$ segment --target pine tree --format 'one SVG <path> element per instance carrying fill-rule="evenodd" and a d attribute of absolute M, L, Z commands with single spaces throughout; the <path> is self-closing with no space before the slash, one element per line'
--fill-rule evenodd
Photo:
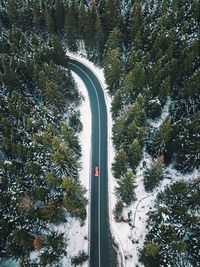
<path fill-rule="evenodd" d="M 95 35 L 94 39 L 96 52 L 98 56 L 98 58 L 94 59 L 98 62 L 102 64 L 103 58 L 104 44 L 105 46 L 104 41 L 104 36 L 101 20 L 100 15 L 98 12 L 96 16 L 95 29 Z"/>
<path fill-rule="evenodd" d="M 198 112 L 192 116 L 190 120 L 184 119 L 183 119 L 176 125 L 174 134 L 175 138 L 174 142 L 173 143 L 173 150 L 175 154 L 176 152 L 176 164 L 177 168 L 183 171 L 192 170 L 199 167 L 200 165 L 200 147 L 199 130 L 200 112 Z"/>
<path fill-rule="evenodd" d="M 45 25 L 44 18 L 43 16 L 40 16 L 40 9 L 38 4 L 37 3 L 33 3 L 33 8 L 32 12 L 33 20 L 33 26 L 36 32 L 37 32 L 42 29 L 43 30 Z"/>
<path fill-rule="evenodd" d="M 135 121 L 133 119 L 133 122 L 129 125 L 127 133 L 128 134 L 128 138 L 129 140 L 133 140 L 137 138 L 138 136 L 138 127 Z"/>
<path fill-rule="evenodd" d="M 46 4 L 45 6 L 45 15 L 44 13 L 45 19 L 45 23 L 47 32 L 51 34 L 54 33 L 54 24 L 51 10 L 49 8 Z"/>
<path fill-rule="evenodd" d="M 55 150 L 51 156 L 51 159 L 54 166 L 54 168 L 57 174 L 62 175 L 60 174 L 65 174 L 70 176 L 74 178 L 77 178 L 78 174 L 78 168 L 77 159 L 78 157 L 73 150 L 64 144 L 62 143 L 60 143 L 58 148 Z"/>
<path fill-rule="evenodd" d="M 125 151 L 122 147 L 118 152 L 115 158 L 115 160 L 113 164 L 112 168 L 114 175 L 115 178 L 120 178 L 120 176 L 124 174 L 127 168 L 127 156 Z"/>
<path fill-rule="evenodd" d="M 47 174 L 46 172 L 45 179 L 46 183 L 48 187 L 53 188 L 60 186 L 61 182 L 61 178 L 60 177 L 55 175 L 53 172 L 48 172 Z"/>
<path fill-rule="evenodd" d="M 136 100 L 130 108 L 127 113 L 127 121 L 130 123 L 134 121 L 135 121 L 136 125 L 140 127 L 146 125 L 146 116 L 145 109 L 144 111 L 142 100 L 141 102 L 142 95 L 139 95 Z"/>
<path fill-rule="evenodd" d="M 151 267 L 158 266 L 160 265 L 159 256 L 160 247 L 157 243 L 151 242 L 145 244 L 143 250 L 141 254 L 141 259 L 145 266 Z"/>
<path fill-rule="evenodd" d="M 163 169 L 161 164 L 158 163 L 151 166 L 150 169 L 147 169 L 144 174 L 144 186 L 146 191 L 148 192 L 152 192 L 154 189 L 163 178 L 164 178 L 163 173 Z"/>
<path fill-rule="evenodd" d="M 112 115 L 114 119 L 120 116 L 121 109 L 123 108 L 123 95 L 121 91 L 117 91 L 119 92 L 116 92 L 113 98 L 111 110 L 112 111 Z"/>
<path fill-rule="evenodd" d="M 111 50 L 113 50 L 119 48 L 121 52 L 122 50 L 122 34 L 119 28 L 117 27 L 115 27 L 111 32 L 109 35 L 109 37 L 106 43 L 105 54 L 106 54 Z"/>
<path fill-rule="evenodd" d="M 54 34 L 50 39 L 50 43 L 53 48 L 52 60 L 58 65 L 61 65 L 65 67 L 68 67 L 68 57 L 67 57 L 63 46 L 61 42 L 58 37 L 57 38 Z"/>
<path fill-rule="evenodd" d="M 117 181 L 118 185 L 115 189 L 116 194 L 126 205 L 130 205 L 135 199 L 135 194 L 134 189 L 136 188 L 135 181 L 135 177 L 132 172 L 127 172 Z"/>
<path fill-rule="evenodd" d="M 64 29 L 66 37 L 66 42 L 69 50 L 72 51 L 76 52 L 77 50 L 77 26 L 75 16 L 74 16 L 72 8 L 66 4 L 66 13 Z"/>
<path fill-rule="evenodd" d="M 144 248 L 145 252 L 147 256 L 148 257 L 152 257 L 156 256 L 159 252 L 160 246 L 158 244 L 148 243 L 150 244 L 146 244 Z"/>
<path fill-rule="evenodd" d="M 79 182 L 67 176 L 63 177 L 62 188 L 63 189 L 65 194 L 64 195 L 63 200 L 64 206 L 67 210 L 69 212 L 74 216 L 76 216 L 84 220 L 86 219 L 86 210 L 87 200 L 85 196 L 86 190 L 83 186 L 81 186 Z"/>
<path fill-rule="evenodd" d="M 50 82 L 46 81 L 45 86 L 44 92 L 45 100 L 51 104 L 56 104 L 60 105 L 59 100 L 60 98 L 61 100 L 61 96 L 60 94 L 58 85 L 52 82 Z"/>
<path fill-rule="evenodd" d="M 73 257 L 71 260 L 71 264 L 73 264 L 75 266 L 81 265 L 82 264 L 88 260 L 89 256 L 83 251 L 79 251 L 78 255 Z"/>
<path fill-rule="evenodd" d="M 79 39 L 82 40 L 83 40 L 85 36 L 85 32 L 86 18 L 86 10 L 85 5 L 83 0 L 81 0 L 80 3 L 78 11 L 78 23 Z"/>
<path fill-rule="evenodd" d="M 120 27 L 122 22 L 122 18 L 120 8 L 120 1 L 118 0 L 108 0 L 110 1 L 106 1 L 105 10 L 105 12 L 106 16 L 102 19 L 103 23 L 104 23 L 103 28 L 104 31 L 106 36 L 108 36 L 112 30 L 116 27 Z"/>
<path fill-rule="evenodd" d="M 62 215 L 62 210 L 60 206 L 54 202 L 48 202 L 41 211 L 42 215 L 42 218 L 47 221 L 50 222 L 56 222 L 56 223 L 61 221 Z"/>
<path fill-rule="evenodd" d="M 109 51 L 106 55 L 104 71 L 105 78 L 108 85 L 109 94 L 112 95 L 115 93 L 119 86 L 120 82 L 120 75 L 122 71 L 122 65 L 121 56 L 119 48 L 116 48 L 116 49 Z"/>
<path fill-rule="evenodd" d="M 118 148 L 125 142 L 126 136 L 126 124 L 125 117 L 121 116 L 119 116 L 115 122 L 115 123 L 113 127 L 113 136 L 112 136 L 114 143 L 115 147 Z"/>
<path fill-rule="evenodd" d="M 132 12 L 132 16 L 130 17 L 132 17 L 130 33 L 131 39 L 133 43 L 134 41 L 134 40 L 138 32 L 139 31 L 140 31 L 143 21 L 142 9 L 141 2 L 138 0 L 136 1 L 135 1 Z"/>
<path fill-rule="evenodd" d="M 133 169 L 136 169 L 141 159 L 142 154 L 142 150 L 139 142 L 136 138 L 132 143 L 129 148 L 129 158 L 130 164 Z"/>
<path fill-rule="evenodd" d="M 126 103 L 132 103 L 142 91 L 144 87 L 145 83 L 145 73 L 143 64 L 141 62 L 139 63 L 136 62 L 133 68 L 125 77 L 122 85 L 125 97 L 126 97 Z"/>
<path fill-rule="evenodd" d="M 170 84 L 170 78 L 169 76 L 164 79 L 166 80 L 163 80 L 159 91 L 158 97 L 163 107 L 164 103 L 165 104 L 167 97 L 169 94 L 171 85 Z"/>
<path fill-rule="evenodd" d="M 65 22 L 65 8 L 63 0 L 56 0 L 55 3 L 54 14 L 55 20 L 54 18 L 55 24 L 55 29 L 58 34 L 62 33 L 64 28 Z"/>
<path fill-rule="evenodd" d="M 172 132 L 172 127 L 170 118 L 167 118 L 166 120 L 160 127 L 156 133 L 154 137 L 153 144 L 153 150 L 154 150 L 156 155 L 159 155 L 167 151 L 166 150 L 166 149 L 169 144 L 170 140 L 171 142 Z"/>
<path fill-rule="evenodd" d="M 10 21 L 10 25 L 15 24 L 17 22 L 18 18 L 18 14 L 17 12 L 18 8 L 17 1 L 15 0 L 9 0 L 8 3 L 7 9 L 8 15 Z"/>
<path fill-rule="evenodd" d="M 115 220 L 116 222 L 120 222 L 122 219 L 123 204 L 124 203 L 120 200 L 118 200 L 113 211 Z"/>
<path fill-rule="evenodd" d="M 95 30 L 96 18 L 96 14 L 94 6 L 90 7 L 89 8 L 87 11 L 85 27 L 85 43 L 87 52 L 90 57 L 93 53 L 93 51 L 95 43 L 94 44 L 95 38 Z"/>
<path fill-rule="evenodd" d="M 61 234 L 57 232 L 49 232 L 51 233 L 46 236 L 45 244 L 46 242 L 46 246 L 41 253 L 39 259 L 40 257 L 40 262 L 38 263 L 42 266 L 55 266 L 59 263 L 61 256 L 66 256 L 66 245 L 64 241 L 63 235 L 61 232 Z"/>

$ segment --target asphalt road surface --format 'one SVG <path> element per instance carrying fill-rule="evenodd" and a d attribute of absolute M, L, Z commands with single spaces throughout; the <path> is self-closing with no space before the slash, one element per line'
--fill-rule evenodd
<path fill-rule="evenodd" d="M 75 60 L 70 59 L 70 69 L 78 75 L 83 81 L 88 91 L 92 116 L 92 132 L 91 179 L 91 190 L 90 221 L 90 267 L 117 267 L 116 258 L 117 258 L 116 253 L 113 247 L 113 241 L 110 232 L 108 214 L 108 185 L 107 162 L 107 112 L 103 90 L 98 80 L 92 71 L 83 64 Z M 94 177 L 94 168 L 98 165 L 99 167 L 99 177 Z"/>

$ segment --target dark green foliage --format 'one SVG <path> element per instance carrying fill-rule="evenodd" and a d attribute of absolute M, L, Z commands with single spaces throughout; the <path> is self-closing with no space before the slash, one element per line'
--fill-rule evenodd
<path fill-rule="evenodd" d="M 170 118 L 169 117 L 165 119 L 165 120 L 157 129 L 150 127 L 149 130 L 147 140 L 147 149 L 150 154 L 155 157 L 157 157 L 161 155 L 164 155 L 165 163 L 168 161 L 166 161 L 167 157 L 172 157 L 172 154 L 171 154 L 175 147 L 173 144 L 173 140 L 176 138 L 173 126 Z"/>
<path fill-rule="evenodd" d="M 88 260 L 89 257 L 84 251 L 80 251 L 78 255 L 72 258 L 71 262 L 74 266 L 78 266 L 81 265 Z"/>
<path fill-rule="evenodd" d="M 157 163 L 156 163 L 152 165 L 151 168 L 146 170 L 144 174 L 144 186 L 146 191 L 148 192 L 152 192 L 154 189 L 164 177 L 163 176 L 163 169 L 161 164 Z"/>
<path fill-rule="evenodd" d="M 157 267 L 159 263 L 159 252 L 160 248 L 158 244 L 150 242 L 145 244 L 143 249 L 141 253 L 141 259 L 145 266 L 149 266 L 147 267 L 153 266 Z"/>
<path fill-rule="evenodd" d="M 143 96 L 141 95 L 139 95 L 135 101 L 130 107 L 127 113 L 127 120 L 129 123 L 133 121 L 137 124 L 138 127 L 141 127 L 146 125 L 146 113 L 144 107 Z"/>
<path fill-rule="evenodd" d="M 75 130 L 73 131 L 80 132 L 82 129 L 82 124 L 80 120 L 80 112 L 73 112 L 70 118 L 70 127 L 71 127 Z"/>
<path fill-rule="evenodd" d="M 126 134 L 126 122 L 124 117 L 123 116 L 119 116 L 115 122 L 114 126 L 113 127 L 113 140 L 116 147 L 118 148 L 125 142 Z"/>
<path fill-rule="evenodd" d="M 44 241 L 45 246 L 45 250 L 43 250 L 40 256 L 40 262 L 41 266 L 55 266 L 59 261 L 61 256 L 66 256 L 66 246 L 63 239 L 63 234 L 60 234 L 53 232 L 46 236 L 46 237 Z"/>
<path fill-rule="evenodd" d="M 75 216 L 86 217 L 84 191 L 78 181 L 78 160 L 81 154 L 76 132 L 81 130 L 78 114 L 72 113 L 68 110 L 69 102 L 76 106 L 80 100 L 68 69 L 68 59 L 65 55 L 65 49 L 76 52 L 79 47 L 86 49 L 88 58 L 101 65 L 105 64 L 104 72 L 109 92 L 112 97 L 112 113 L 114 121 L 113 138 L 116 154 L 113 170 L 114 176 L 119 179 L 124 176 L 128 168 L 135 170 L 141 158 L 143 148 L 147 146 L 148 152 L 155 156 L 163 154 L 167 161 L 175 162 L 177 168 L 184 172 L 199 168 L 199 112 L 200 106 L 199 73 L 199 60 L 200 52 L 198 27 L 200 19 L 199 4 L 197 0 L 173 1 L 164 0 L 160 1 L 120 1 L 116 0 L 102 1 L 68 1 L 58 0 L 38 1 L 23 1 L 7 0 L 0 3 L 0 23 L 1 27 L 0 42 L 0 147 L 1 187 L 0 202 L 2 206 L 0 219 L 0 252 L 4 254 L 6 243 L 11 250 L 18 257 L 22 250 L 12 239 L 11 233 L 23 225 L 27 231 L 27 239 L 20 240 L 21 245 L 25 241 L 29 253 L 27 240 L 31 237 L 49 221 L 59 221 L 62 216 L 61 211 L 64 204 Z M 177 231 L 166 224 L 162 229 L 165 246 L 172 246 L 176 253 L 172 254 L 178 266 L 183 254 L 185 266 L 191 262 L 194 266 L 198 261 L 199 244 L 194 238 L 199 236 L 199 227 L 193 227 L 190 233 L 192 246 L 186 238 L 176 241 Z M 143 261 L 146 266 L 165 266 L 167 260 L 172 266 L 174 262 L 170 259 L 162 257 L 163 246 L 156 240 L 151 239 L 145 245 Z M 162 178 L 161 171 L 154 169 L 145 174 L 145 187 L 151 192 Z M 152 134 L 146 117 L 157 120 L 170 102 L 169 116 L 158 129 L 154 128 Z M 58 257 L 46 250 L 41 258 L 42 265 L 50 264 L 55 265 Z M 70 198 L 70 193 L 63 186 L 63 174 L 68 177 L 68 185 L 72 187 L 74 202 Z M 187 205 L 174 207 L 173 213 L 184 213 Z M 28 208 L 22 205 L 24 196 L 31 200 Z M 28 225 L 33 224 L 39 216 L 38 226 L 29 230 Z M 199 201 L 196 193 L 191 193 L 191 201 Z M 190 218 L 186 217 L 189 223 L 197 221 L 195 215 Z M 186 257 L 186 249 L 193 255 L 190 259 Z M 179 184 L 180 190 L 188 190 L 184 186 Z M 67 112 L 68 123 L 63 116 Z M 14 200 L 9 192 L 15 192 Z M 22 253 L 23 260 L 28 257 Z M 7 218 L 8 208 L 11 212 Z M 57 212 L 54 205 L 58 206 Z M 12 223 L 9 221 L 16 218 Z M 82 201 L 83 205 L 78 204 Z"/>
<path fill-rule="evenodd" d="M 159 101 L 155 100 L 151 101 L 148 104 L 147 108 L 147 112 L 148 116 L 152 119 L 154 119 L 160 116 L 161 114 L 161 105 Z"/>
<path fill-rule="evenodd" d="M 146 123 L 146 113 L 144 109 L 144 101 L 141 94 L 139 95 L 134 103 L 128 108 L 124 114 L 116 118 L 115 123 L 113 126 L 113 139 L 115 147 L 119 152 L 122 148 L 126 155 L 125 159 L 125 165 L 123 160 L 124 166 L 129 166 L 135 171 L 141 159 L 142 155 L 142 151 L 147 130 Z M 116 161 L 113 165 L 114 175 L 117 178 L 119 174 L 117 170 L 118 163 L 118 156 L 116 156 Z"/>
<path fill-rule="evenodd" d="M 63 33 L 65 21 L 65 16 L 66 8 L 65 8 L 66 6 L 64 1 L 62 0 L 57 0 L 55 1 L 54 14 L 54 18 L 55 30 L 58 34 Z"/>
<path fill-rule="evenodd" d="M 199 198 L 196 198 L 199 193 L 200 188 L 199 185 L 199 179 L 188 182 L 184 181 L 176 182 L 158 195 L 155 208 L 155 211 L 151 212 L 149 222 L 150 226 L 150 230 L 146 237 L 144 247 L 141 253 L 140 258 L 144 265 L 149 267 L 167 265 L 165 264 L 171 265 L 175 263 L 180 265 L 183 261 L 185 266 L 199 266 L 199 257 L 198 253 L 199 245 L 199 231 L 200 227 L 198 209 L 199 211 Z"/>
<path fill-rule="evenodd" d="M 145 85 L 145 73 L 143 64 L 140 62 L 134 62 L 134 65 L 133 65 L 131 70 L 125 75 L 122 85 L 122 88 L 125 99 L 125 103 L 128 104 L 133 103 L 133 102 L 142 91 Z"/>
<path fill-rule="evenodd" d="M 69 177 L 65 176 L 63 179 L 62 184 L 63 194 L 64 192 L 63 199 L 63 203 L 65 208 L 74 216 L 79 217 L 83 220 L 87 219 L 86 218 L 86 210 L 87 200 L 85 196 L 86 190 L 82 185 L 73 179 Z"/>
<path fill-rule="evenodd" d="M 129 205 L 135 200 L 135 194 L 134 190 L 136 186 L 135 183 L 135 177 L 133 173 L 131 172 L 126 172 L 123 176 L 119 177 L 121 178 L 117 180 L 118 185 L 115 189 L 116 196 L 120 198 L 124 204 Z"/>
<path fill-rule="evenodd" d="M 19 229 L 16 229 L 12 231 L 11 235 L 8 239 L 5 248 L 7 254 L 12 256 L 12 257 L 17 259 L 20 257 L 27 255 L 32 249 L 32 244 L 33 236 L 30 235 L 29 231 L 28 231 L 24 229 L 17 230 Z M 12 239 L 11 237 L 12 235 Z"/>
<path fill-rule="evenodd" d="M 64 29 L 66 42 L 67 46 L 70 51 L 77 51 L 77 23 L 75 18 L 75 14 L 72 13 L 74 13 L 71 7 L 68 6 L 66 9 L 66 13 Z"/>
<path fill-rule="evenodd" d="M 122 219 L 122 214 L 124 205 L 123 204 L 122 200 L 121 200 L 117 201 L 117 202 L 113 211 L 114 217 L 116 222 L 120 222 Z"/>
<path fill-rule="evenodd" d="M 87 13 L 85 21 L 85 43 L 88 56 L 90 56 L 95 47 L 94 38 L 95 34 L 95 31 L 96 17 L 94 5 L 87 10 Z"/>
<path fill-rule="evenodd" d="M 115 93 L 119 85 L 120 81 L 120 74 L 122 71 L 122 65 L 121 60 L 120 49 L 118 48 L 112 50 L 108 50 L 107 55 L 106 53 L 104 72 L 105 78 L 108 85 L 109 94 L 112 95 Z"/>
<path fill-rule="evenodd" d="M 127 166 L 127 156 L 125 151 L 122 147 L 118 152 L 115 158 L 115 160 L 112 166 L 113 173 L 115 178 L 118 178 L 126 172 Z"/>
<path fill-rule="evenodd" d="M 183 171 L 192 170 L 195 168 L 199 168 L 200 164 L 200 139 L 199 135 L 200 129 L 200 112 L 198 112 L 192 116 L 191 120 L 183 119 L 174 127 L 174 131 L 176 136 L 176 138 L 174 141 L 174 145 L 176 149 L 176 164 L 177 168 Z"/>
<path fill-rule="evenodd" d="M 86 205 L 85 190 L 78 180 L 79 161 L 81 153 L 81 149 L 78 141 L 77 132 L 81 127 L 78 115 L 73 119 L 74 114 L 71 107 L 76 108 L 80 102 L 79 94 L 68 67 L 68 59 L 61 41 L 54 33 L 63 32 L 64 26 L 64 4 L 63 0 L 57 0 L 54 5 L 34 3 L 15 1 L 1 1 L 0 21 L 1 25 L 0 44 L 0 169 L 0 257 L 11 257 L 23 262 L 29 260 L 30 252 L 34 251 L 33 242 L 36 234 L 41 235 L 43 250 L 40 260 L 40 265 L 45 266 L 49 265 L 54 266 L 60 261 L 60 257 L 66 253 L 63 237 L 54 233 L 50 234 L 46 224 L 62 223 L 65 209 L 83 220 L 86 218 Z M 63 180 L 63 174 L 69 175 L 76 189 L 74 195 L 67 193 L 67 187 L 62 188 Z M 75 210 L 65 203 L 65 196 L 74 203 Z M 66 118 L 72 118 L 69 122 Z M 40 14 L 44 14 L 43 19 Z"/>
<path fill-rule="evenodd" d="M 103 60 L 104 44 L 104 35 L 100 15 L 101 14 L 97 13 L 95 24 L 95 28 L 94 47 L 94 52 L 96 52 L 96 54 L 94 53 L 93 57 L 95 62 L 102 64 Z M 96 56 L 97 54 L 98 56 L 98 57 Z"/>
<path fill-rule="evenodd" d="M 141 34 L 141 27 L 143 22 L 143 18 L 141 2 L 139 1 L 135 1 L 135 2 L 132 9 L 131 16 L 132 20 L 131 18 L 130 33 L 130 40 L 134 42 L 136 38 L 136 36 Z"/>
<path fill-rule="evenodd" d="M 138 140 L 136 139 L 135 138 L 129 148 L 129 155 L 130 167 L 131 165 L 132 169 L 136 169 L 136 168 L 138 165 L 141 159 L 142 154 L 142 150 Z"/>
<path fill-rule="evenodd" d="M 170 118 L 167 118 L 159 128 L 156 132 L 153 138 L 152 146 L 152 150 L 153 150 L 155 155 L 160 155 L 166 152 L 167 148 L 172 140 L 172 127 Z"/>
<path fill-rule="evenodd" d="M 109 50 L 113 50 L 117 48 L 121 49 L 122 43 L 122 34 L 119 28 L 117 27 L 115 27 L 110 34 L 106 44 L 105 50 L 105 54 L 109 52 Z"/>

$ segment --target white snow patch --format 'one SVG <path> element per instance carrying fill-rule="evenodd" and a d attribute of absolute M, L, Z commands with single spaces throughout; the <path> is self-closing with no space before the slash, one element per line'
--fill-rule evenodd
<path fill-rule="evenodd" d="M 58 225 L 53 224 L 49 224 L 48 227 L 47 233 L 51 231 L 56 232 L 60 234 L 64 234 L 64 240 L 67 245 L 67 256 L 64 256 L 59 263 L 59 266 L 64 267 L 70 267 L 72 266 L 71 261 L 71 259 L 79 253 L 79 251 L 83 251 L 88 252 L 88 231 L 87 233 L 88 226 L 87 219 L 84 225 L 82 225 L 82 222 L 76 218 L 72 217 L 71 216 L 70 214 L 66 214 L 65 218 L 66 222 L 63 223 Z M 43 251 L 43 249 L 40 250 L 31 252 L 30 257 L 32 263 L 39 264 L 39 257 L 40 255 Z M 87 267 L 89 263 L 85 262 L 82 266 L 83 267 Z"/>
<path fill-rule="evenodd" d="M 62 258 L 61 263 L 63 267 L 70 267 L 72 266 L 71 261 L 72 257 L 77 256 L 80 251 L 86 251 L 84 252 L 88 254 L 88 222 L 87 219 L 85 223 L 82 227 L 81 225 L 81 221 L 77 219 L 70 216 L 67 218 L 67 222 L 62 224 L 56 229 L 57 227 L 53 230 L 57 230 L 61 233 L 64 233 L 64 238 L 67 244 L 67 256 Z M 88 265 L 88 261 L 81 265 L 83 266 L 81 267 L 87 267 Z"/>
<path fill-rule="evenodd" d="M 81 166 L 80 179 L 81 183 L 85 186 L 88 191 L 87 194 L 88 199 L 89 197 L 89 183 L 90 171 L 91 145 L 91 113 L 89 99 L 88 92 L 83 82 L 77 74 L 73 73 L 72 74 L 77 84 L 79 90 L 83 96 L 84 99 L 79 109 L 81 117 L 80 118 L 83 125 L 83 129 L 80 134 L 79 137 L 80 143 L 82 150 Z"/>
<path fill-rule="evenodd" d="M 89 200 L 90 184 L 90 169 L 91 137 L 91 113 L 90 109 L 88 93 L 86 88 L 79 76 L 74 73 L 72 73 L 79 90 L 83 96 L 84 100 L 79 108 L 81 116 L 80 118 L 83 125 L 83 129 L 79 135 L 80 143 L 82 150 L 81 167 L 82 167 L 79 175 L 81 183 L 87 190 L 87 194 L 86 195 Z M 86 254 L 90 255 L 89 254 L 89 205 L 87 208 L 87 213 L 88 215 L 84 225 L 82 227 L 80 221 L 75 218 L 68 217 L 67 222 L 60 226 L 60 230 L 64 232 L 64 236 L 67 240 L 67 256 L 62 258 L 62 263 L 63 267 L 71 267 L 71 258 L 77 255 L 80 251 L 84 250 Z M 85 262 L 82 267 L 88 266 L 88 262 Z"/>

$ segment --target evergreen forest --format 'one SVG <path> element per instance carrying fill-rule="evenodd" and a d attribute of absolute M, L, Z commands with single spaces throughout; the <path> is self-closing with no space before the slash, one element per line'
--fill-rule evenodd
<path fill-rule="evenodd" d="M 191 175 L 195 170 L 199 171 L 200 163 L 200 6 L 199 0 L 41 0 L 0 0 L 0 190 L 0 258 L 9 257 L 21 260 L 21 266 L 29 266 L 30 253 L 37 247 L 43 246 L 43 251 L 40 257 L 40 266 L 54 266 L 66 252 L 63 236 L 48 229 L 47 225 L 62 222 L 66 211 L 82 221 L 86 219 L 86 206 L 88 201 L 85 196 L 86 191 L 79 180 L 81 149 L 78 137 L 82 127 L 77 109 L 81 102 L 81 98 L 69 69 L 69 61 L 65 51 L 77 52 L 82 50 L 90 61 L 103 68 L 108 92 L 112 100 L 112 111 L 113 124 L 112 137 L 116 153 L 112 167 L 112 171 L 118 185 L 115 192 L 118 199 L 114 212 L 115 220 L 120 222 L 123 207 L 128 206 L 135 201 L 136 173 L 139 164 L 146 153 L 156 160 L 154 164 L 145 171 L 143 184 L 146 192 L 155 192 L 166 175 L 165 168 L 171 166 L 181 173 L 183 178 L 175 182 L 170 176 L 170 185 L 158 193 L 155 205 L 149 214 L 148 231 L 143 247 L 140 251 L 140 261 L 145 267 L 188 266 L 200 266 L 200 179 Z M 159 120 L 167 108 L 168 114 L 157 128 L 154 123 Z"/>

